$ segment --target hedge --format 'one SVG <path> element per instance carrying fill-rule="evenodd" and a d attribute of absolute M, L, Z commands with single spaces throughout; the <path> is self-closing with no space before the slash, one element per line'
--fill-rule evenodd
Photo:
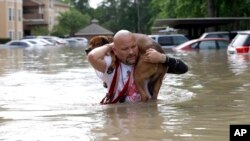
<path fill-rule="evenodd" d="M 4 44 L 10 41 L 12 39 L 8 38 L 0 38 L 0 44 Z"/>

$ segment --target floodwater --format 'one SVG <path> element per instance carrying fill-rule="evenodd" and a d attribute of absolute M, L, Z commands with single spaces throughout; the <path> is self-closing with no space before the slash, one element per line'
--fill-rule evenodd
<path fill-rule="evenodd" d="M 64 141 L 105 141 L 109 140 L 132 141 L 214 141 L 229 141 L 229 126 L 232 124 L 250 124 L 250 57 L 247 55 L 236 55 L 228 56 L 225 50 L 208 50 L 176 53 L 168 52 L 168 55 L 182 59 L 189 67 L 189 71 L 185 74 L 180 75 L 168 74 L 166 75 L 157 101 L 151 101 L 146 103 L 103 105 L 99 104 L 105 93 L 102 83 L 95 75 L 94 71 L 88 63 L 85 55 L 84 48 L 63 48 L 37 49 L 0 49 L 0 141 L 53 141 L 57 140 Z"/>

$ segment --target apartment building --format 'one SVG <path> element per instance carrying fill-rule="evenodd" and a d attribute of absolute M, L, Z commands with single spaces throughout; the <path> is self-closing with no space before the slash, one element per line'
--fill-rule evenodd
<path fill-rule="evenodd" d="M 5 38 L 18 39 L 22 38 L 23 34 L 23 22 L 22 17 L 23 13 L 23 0 L 0 0 L 0 38 Z"/>
<path fill-rule="evenodd" d="M 47 27 L 50 32 L 57 23 L 58 25 L 57 16 L 58 18 L 60 12 L 64 12 L 69 10 L 70 6 L 66 4 L 61 3 L 55 0 L 0 0 L 0 38 L 2 38 L 21 39 L 24 35 L 32 35 L 32 30 L 37 27 Z"/>
<path fill-rule="evenodd" d="M 61 3 L 55 0 L 24 0 L 23 6 L 24 10 L 23 15 L 24 19 L 23 23 L 24 25 L 24 35 L 31 35 L 32 33 L 32 29 L 33 29 L 37 27 L 44 27 L 48 28 L 49 31 L 52 31 L 53 27 L 58 24 L 57 17 L 58 17 L 60 12 L 64 12 L 69 10 L 70 6 L 66 4 Z"/>

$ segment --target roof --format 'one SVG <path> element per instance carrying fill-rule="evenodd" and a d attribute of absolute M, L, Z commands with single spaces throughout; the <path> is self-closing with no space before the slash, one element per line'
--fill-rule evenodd
<path fill-rule="evenodd" d="M 248 17 L 215 17 L 211 18 L 179 18 L 161 19 L 157 19 L 154 24 L 153 26 L 156 27 L 161 27 L 165 26 L 165 27 L 169 26 L 173 28 L 181 28 L 196 27 L 209 27 L 221 25 L 231 24 L 239 21 L 246 20 L 250 20 L 250 18 Z"/>
<path fill-rule="evenodd" d="M 240 27 L 240 23 L 242 22 L 246 23 L 247 21 L 249 24 L 250 20 L 250 17 L 211 17 L 209 18 L 177 18 L 161 19 L 157 19 L 154 23 L 152 28 L 152 32 L 155 33 L 159 33 L 159 31 L 168 28 L 166 27 L 170 27 L 176 29 L 181 29 L 182 31 L 186 31 L 187 36 L 191 37 L 192 38 L 196 38 L 200 36 L 204 31 L 205 33 L 207 29 L 211 27 L 214 27 L 215 30 L 220 30 L 220 27 L 224 27 L 223 26 L 227 27 L 233 31 L 234 30 L 245 30 L 246 27 Z"/>
<path fill-rule="evenodd" d="M 76 33 L 74 34 L 77 35 L 113 35 L 114 33 L 103 27 L 98 24 L 98 20 L 94 20 L 96 19 L 92 20 L 92 23 L 86 27 L 80 30 Z"/>

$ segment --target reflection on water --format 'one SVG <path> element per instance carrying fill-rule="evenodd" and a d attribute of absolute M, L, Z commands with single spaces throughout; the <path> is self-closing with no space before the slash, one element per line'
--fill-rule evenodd
<path fill-rule="evenodd" d="M 212 50 L 176 53 L 168 52 L 169 56 L 173 56 L 183 59 L 189 66 L 189 72 L 183 75 L 179 75 L 167 74 L 165 78 L 157 101 L 151 101 L 147 103 L 124 104 L 114 105 L 100 105 L 99 101 L 103 98 L 105 91 L 100 80 L 95 75 L 94 71 L 87 62 L 84 50 L 84 48 L 66 48 L 36 49 L 27 50 L 25 49 L 0 49 L 0 140 L 7 141 L 30 141 L 39 140 L 43 141 L 54 140 L 85 140 L 97 140 L 101 141 L 112 140 L 129 140 L 133 141 L 144 140 L 165 140 L 169 141 L 182 140 L 198 141 L 225 140 L 229 140 L 229 124 L 248 124 L 250 121 L 250 112 L 249 107 L 250 100 L 248 93 L 250 86 L 249 78 L 250 76 L 250 65 L 249 56 L 235 55 L 228 56 L 225 50 Z"/>
<path fill-rule="evenodd" d="M 243 73 L 248 70 L 249 70 L 250 60 L 250 56 L 247 54 L 237 54 L 233 55 L 229 55 L 228 57 L 228 61 L 230 66 L 230 70 L 236 75 L 242 74 Z"/>

